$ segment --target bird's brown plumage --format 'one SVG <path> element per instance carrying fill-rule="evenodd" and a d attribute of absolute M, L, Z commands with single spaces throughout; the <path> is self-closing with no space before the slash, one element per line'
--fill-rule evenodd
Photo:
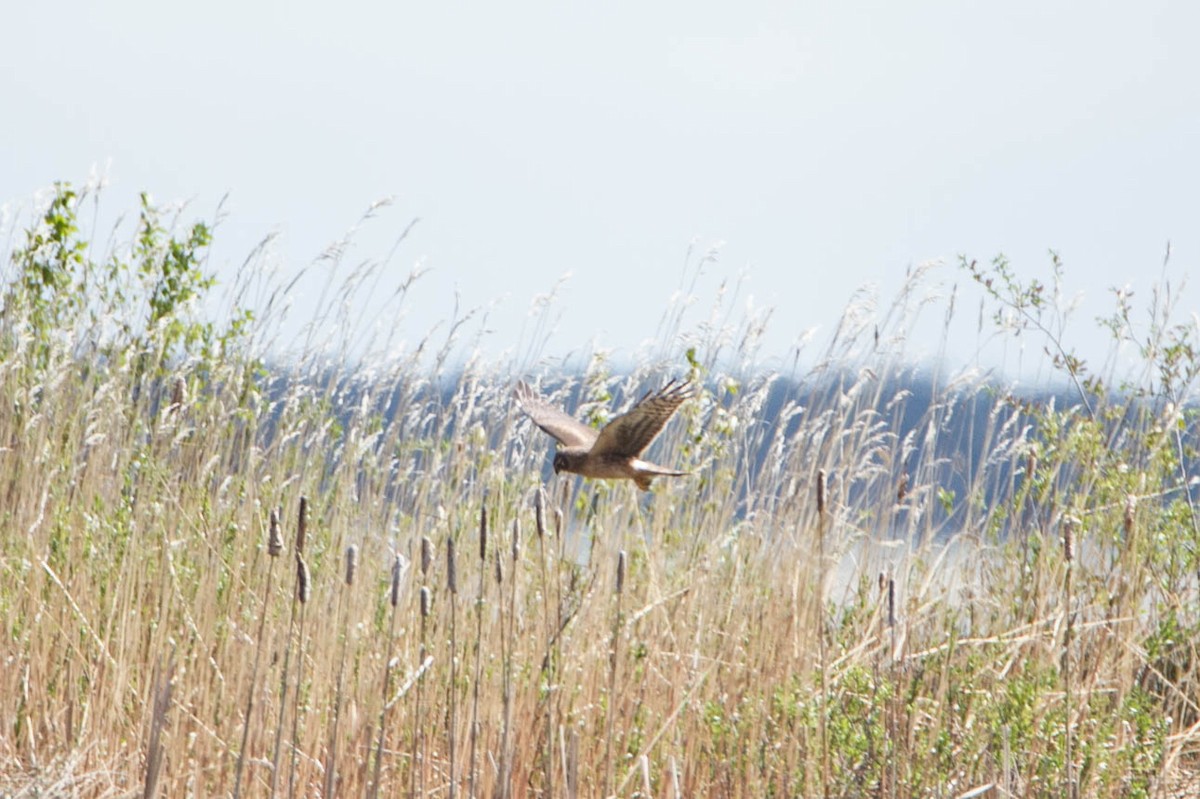
<path fill-rule="evenodd" d="M 643 490 L 648 490 L 652 479 L 657 476 L 680 476 L 687 474 L 640 459 L 642 454 L 682 403 L 694 395 L 690 382 L 672 381 L 656 392 L 648 392 L 627 412 L 615 418 L 599 432 L 547 402 L 522 380 L 516 387 L 514 394 L 521 408 L 535 424 L 562 444 L 554 462 L 556 472 L 567 471 L 594 478 L 631 479 Z"/>

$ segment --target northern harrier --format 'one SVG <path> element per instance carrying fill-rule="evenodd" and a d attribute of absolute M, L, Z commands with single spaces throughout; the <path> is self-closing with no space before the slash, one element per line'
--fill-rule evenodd
<path fill-rule="evenodd" d="M 670 469 L 641 459 L 641 455 L 681 404 L 693 395 L 691 383 L 672 381 L 656 392 L 649 392 L 627 412 L 615 418 L 600 430 L 590 427 L 548 403 L 523 381 L 518 383 L 514 393 L 519 405 L 535 424 L 562 444 L 554 459 L 555 473 L 565 471 L 591 478 L 632 479 L 641 490 L 649 490 L 652 478 L 659 476 L 682 476 L 688 473 Z"/>

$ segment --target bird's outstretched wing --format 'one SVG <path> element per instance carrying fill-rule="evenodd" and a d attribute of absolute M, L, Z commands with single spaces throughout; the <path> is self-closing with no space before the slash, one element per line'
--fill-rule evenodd
<path fill-rule="evenodd" d="M 591 447 L 599 435 L 598 431 L 579 421 L 558 408 L 549 404 L 524 381 L 520 381 L 515 388 L 514 396 L 522 409 L 537 426 L 566 446 L 576 446 Z"/>
<path fill-rule="evenodd" d="M 644 451 L 681 404 L 694 395 L 692 385 L 688 382 L 672 381 L 657 392 L 649 392 L 629 411 L 613 420 L 601 430 L 591 450 L 591 455 L 614 455 L 628 457 L 637 457 Z"/>

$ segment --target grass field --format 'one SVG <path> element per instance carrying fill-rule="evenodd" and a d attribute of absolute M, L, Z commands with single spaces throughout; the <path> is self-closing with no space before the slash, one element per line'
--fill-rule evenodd
<path fill-rule="evenodd" d="M 1073 401 L 1037 400 L 963 376 L 935 378 L 931 401 L 918 408 L 893 379 L 912 368 L 885 343 L 903 339 L 921 300 L 919 271 L 884 314 L 851 308 L 834 338 L 794 376 L 751 368 L 762 318 L 688 329 L 667 309 L 656 353 L 621 371 L 597 355 L 577 375 L 548 368 L 541 327 L 521 354 L 501 363 L 455 353 L 451 331 L 399 355 L 344 357 L 355 328 L 274 361 L 277 317 L 234 305 L 216 319 L 206 317 L 208 225 L 175 218 L 145 200 L 133 229 L 102 255 L 79 232 L 86 196 L 61 185 L 5 257 L 0 340 L 0 796 L 190 796 L 1119 797 L 1184 796 L 1200 745 L 1196 488 L 1192 391 L 1198 367 L 1195 327 L 1175 324 L 1165 291 L 1138 314 L 1119 300 L 1105 328 L 1135 357 L 1129 379 L 1095 375 L 1072 355 L 1050 287 L 1019 282 L 1003 260 L 960 267 L 985 287 L 998 321 L 1044 343 Z M 530 378 L 597 425 L 635 394 L 679 376 L 701 385 L 654 446 L 653 459 L 695 471 L 691 477 L 657 481 L 653 492 L 545 475 L 551 441 L 519 415 L 510 394 L 517 377 Z M 319 313 L 336 320 L 344 299 L 376 276 L 356 272 Z M 789 378 L 805 390 L 771 405 Z"/>

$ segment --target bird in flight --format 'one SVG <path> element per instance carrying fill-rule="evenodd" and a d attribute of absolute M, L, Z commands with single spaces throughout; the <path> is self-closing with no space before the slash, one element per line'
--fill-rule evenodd
<path fill-rule="evenodd" d="M 649 490 L 652 478 L 660 476 L 682 476 L 689 473 L 667 468 L 642 459 L 641 455 L 681 404 L 694 395 L 691 383 L 674 381 L 655 392 L 648 392 L 628 411 L 612 420 L 600 430 L 591 427 L 550 404 L 523 381 L 517 384 L 514 395 L 521 408 L 538 427 L 555 438 L 561 445 L 553 460 L 556 474 L 565 471 L 591 478 L 632 479 L 641 490 Z"/>

